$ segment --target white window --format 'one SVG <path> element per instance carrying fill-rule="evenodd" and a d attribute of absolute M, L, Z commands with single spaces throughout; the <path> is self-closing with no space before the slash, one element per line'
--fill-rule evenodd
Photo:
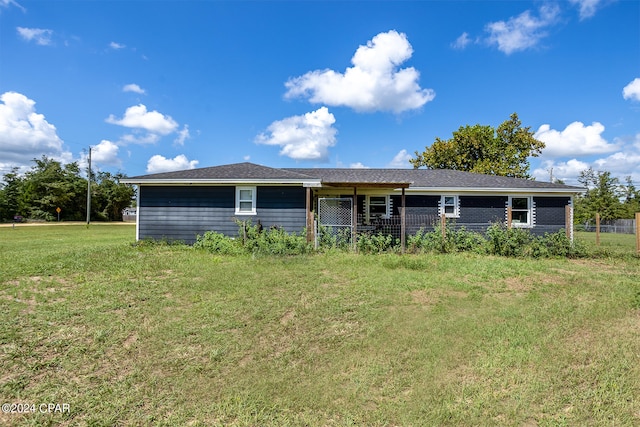
<path fill-rule="evenodd" d="M 459 217 L 459 201 L 458 196 L 454 195 L 442 195 L 441 197 L 439 209 L 440 215 L 444 214 L 447 217 L 455 218 Z"/>
<path fill-rule="evenodd" d="M 516 227 L 528 227 L 533 226 L 533 206 L 531 197 L 511 196 L 513 197 L 509 197 L 509 205 L 511 208 L 512 225 Z"/>
<path fill-rule="evenodd" d="M 388 196 L 368 196 L 367 212 L 369 220 L 376 219 L 384 218 L 388 218 L 389 204 L 389 200 Z"/>
<path fill-rule="evenodd" d="M 235 213 L 241 215 L 256 215 L 256 187 L 236 187 L 236 206 Z"/>

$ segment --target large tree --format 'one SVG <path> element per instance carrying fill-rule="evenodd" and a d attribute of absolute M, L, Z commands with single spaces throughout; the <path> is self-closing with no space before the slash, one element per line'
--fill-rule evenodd
<path fill-rule="evenodd" d="M 530 127 L 523 127 L 516 112 L 496 129 L 487 125 L 462 126 L 454 132 L 451 139 L 443 140 L 438 137 L 432 145 L 426 148 L 423 153 L 416 152 L 416 158 L 410 160 L 415 169 L 424 166 L 430 169 L 450 169 L 495 175 L 525 178 L 530 178 L 529 171 L 530 166 L 528 158 L 532 156 L 537 157 L 545 146 L 544 142 L 535 139 Z"/>
<path fill-rule="evenodd" d="M 23 192 L 24 180 L 18 173 L 18 168 L 14 167 L 11 171 L 3 176 L 4 183 L 0 183 L 0 221 L 4 219 L 11 219 L 15 216 L 20 215 L 25 215 L 26 211 L 25 206 L 21 206 L 20 197 Z"/>
<path fill-rule="evenodd" d="M 56 208 L 61 208 L 61 219 L 70 220 L 79 220 L 86 216 L 86 181 L 79 176 L 80 169 L 76 162 L 64 165 L 60 162 L 42 155 L 42 159 L 34 159 L 35 165 L 25 174 L 19 204 L 24 215 L 36 219 L 54 220 L 56 216 Z"/>
<path fill-rule="evenodd" d="M 113 175 L 108 172 L 98 172 L 96 182 L 93 201 L 94 205 L 93 210 L 97 212 L 106 219 L 110 221 L 122 221 L 122 210 L 131 205 L 135 193 L 132 185 L 121 184 L 120 180 L 126 177 L 120 173 Z"/>
<path fill-rule="evenodd" d="M 609 220 L 623 218 L 625 215 L 625 210 L 621 201 L 623 194 L 623 189 L 618 178 L 612 176 L 610 172 L 606 171 L 594 171 L 592 167 L 581 172 L 578 181 L 588 190 L 581 196 L 575 199 L 574 223 L 584 223 L 594 218 L 597 212 L 602 220 Z"/>

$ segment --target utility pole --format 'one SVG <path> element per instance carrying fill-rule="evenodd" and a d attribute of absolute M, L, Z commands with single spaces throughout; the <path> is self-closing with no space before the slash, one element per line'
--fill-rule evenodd
<path fill-rule="evenodd" d="M 91 147 L 89 147 L 88 160 L 88 174 L 87 201 L 87 213 L 86 220 L 88 226 L 90 223 L 91 200 Z"/>

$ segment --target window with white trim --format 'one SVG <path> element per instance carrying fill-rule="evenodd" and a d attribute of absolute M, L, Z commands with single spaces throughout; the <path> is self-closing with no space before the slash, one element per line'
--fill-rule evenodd
<path fill-rule="evenodd" d="M 511 222 L 513 226 L 528 227 L 533 225 L 533 220 L 532 197 L 522 196 L 509 196 L 509 205 L 511 208 Z"/>
<path fill-rule="evenodd" d="M 389 196 L 367 196 L 367 212 L 369 220 L 376 219 L 384 218 L 388 218 L 389 204 Z"/>
<path fill-rule="evenodd" d="M 446 217 L 450 217 L 455 218 L 459 217 L 459 199 L 457 195 L 442 195 L 439 206 L 439 213 L 440 215 L 444 214 Z"/>
<path fill-rule="evenodd" d="M 235 213 L 239 215 L 256 215 L 256 187 L 236 187 L 236 206 Z"/>

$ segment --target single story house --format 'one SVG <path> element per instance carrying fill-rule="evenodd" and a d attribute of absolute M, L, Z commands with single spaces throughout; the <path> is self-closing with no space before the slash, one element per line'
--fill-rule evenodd
<path fill-rule="evenodd" d="M 280 227 L 289 232 L 300 232 L 306 228 L 310 237 L 315 230 L 338 229 L 345 227 L 354 235 L 364 232 L 390 232 L 398 236 L 414 233 L 419 229 L 432 227 L 444 216 L 449 223 L 483 232 L 492 223 L 503 222 L 515 227 L 525 227 L 537 234 L 560 231 L 571 224 L 573 199 L 583 188 L 554 183 L 449 170 L 405 169 L 287 168 L 273 168 L 246 162 L 241 163 L 131 177 L 120 182 L 138 185 L 136 239 L 168 239 L 193 243 L 198 235 L 212 230 L 231 236 L 238 236 L 238 221 L 248 220 L 263 227 Z"/>

